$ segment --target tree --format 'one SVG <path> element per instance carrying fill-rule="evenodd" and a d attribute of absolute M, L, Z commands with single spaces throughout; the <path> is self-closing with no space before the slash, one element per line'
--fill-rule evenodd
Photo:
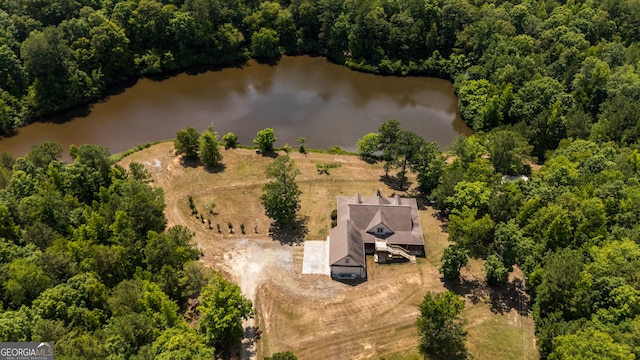
<path fill-rule="evenodd" d="M 277 139 L 274 134 L 274 130 L 271 128 L 266 128 L 259 131 L 256 136 L 253 140 L 253 142 L 259 149 L 262 154 L 265 154 L 273 150 L 273 144 Z"/>
<path fill-rule="evenodd" d="M 484 146 L 480 137 L 478 136 L 464 137 L 466 136 L 457 136 L 453 141 L 451 145 L 452 150 L 458 157 L 461 161 L 464 168 L 466 168 L 472 163 L 486 154 L 487 150 Z"/>
<path fill-rule="evenodd" d="M 0 88 L 8 91 L 12 95 L 17 97 L 23 94 L 26 89 L 28 84 L 27 79 L 27 74 L 21 63 L 13 51 L 8 46 L 3 44 L 4 45 L 0 45 L 0 63 L 3 63 L 4 68 L 2 72 L 0 72 Z"/>
<path fill-rule="evenodd" d="M 176 154 L 180 155 L 184 155 L 186 159 L 191 160 L 198 159 L 198 143 L 199 135 L 196 129 L 190 127 L 186 128 L 177 132 L 176 137 L 174 144 Z"/>
<path fill-rule="evenodd" d="M 232 345 L 239 343 L 243 335 L 242 321 L 253 317 L 254 311 L 251 301 L 243 296 L 238 286 L 217 275 L 209 284 L 203 288 L 198 310 L 203 315 L 198 324 L 198 332 L 203 335 L 209 343 L 218 344 L 225 346 Z"/>
<path fill-rule="evenodd" d="M 394 119 L 390 119 L 381 124 L 378 130 L 378 150 L 382 152 L 382 159 L 388 162 L 392 161 L 395 155 L 395 145 L 397 142 L 402 129 L 398 120 Z"/>
<path fill-rule="evenodd" d="M 375 160 L 375 154 L 378 150 L 378 146 L 380 141 L 380 134 L 371 132 L 365 135 L 365 136 L 358 140 L 356 149 L 360 157 L 365 160 Z"/>
<path fill-rule="evenodd" d="M 271 357 L 266 357 L 265 360 L 297 360 L 297 356 L 292 352 L 291 351 L 288 351 L 284 352 L 278 352 L 274 353 Z"/>
<path fill-rule="evenodd" d="M 454 194 L 450 199 L 446 200 L 452 204 L 452 212 L 461 212 L 464 208 L 477 209 L 479 214 L 482 215 L 487 212 L 489 200 L 491 196 L 491 192 L 486 182 L 476 181 L 472 182 L 462 181 L 455 185 L 454 190 Z"/>
<path fill-rule="evenodd" d="M 219 145 L 217 136 L 211 127 L 204 132 L 203 132 L 199 139 L 198 154 L 200 160 L 205 166 L 210 168 L 215 166 L 219 164 L 222 160 L 222 156 L 219 149 Z"/>
<path fill-rule="evenodd" d="M 231 132 L 229 132 L 222 137 L 222 141 L 225 143 L 225 147 L 226 149 L 231 148 L 236 148 L 238 143 L 238 140 L 239 136 Z"/>
<path fill-rule="evenodd" d="M 505 266 L 500 256 L 495 254 L 491 254 L 493 255 L 488 256 L 487 260 L 484 265 L 486 273 L 486 279 L 488 284 L 493 285 L 501 285 L 507 282 L 509 273 L 508 269 Z"/>
<path fill-rule="evenodd" d="M 155 340 L 151 345 L 152 353 L 152 358 L 160 360 L 205 360 L 215 358 L 215 349 L 206 345 L 206 341 L 203 337 L 187 326 L 182 327 L 175 327 L 164 330 Z"/>
<path fill-rule="evenodd" d="M 251 56 L 258 59 L 275 59 L 281 56 L 283 52 L 282 48 L 279 46 L 280 42 L 280 38 L 275 30 L 268 28 L 262 28 L 258 31 L 253 33 L 251 37 Z"/>
<path fill-rule="evenodd" d="M 160 271 L 163 266 L 169 265 L 177 269 L 181 269 L 187 262 L 197 259 L 199 251 L 189 244 L 194 234 L 186 228 L 180 225 L 173 226 L 165 233 L 159 234 L 150 230 L 148 234 L 144 251 L 145 257 L 145 262 L 152 273 L 156 273 Z"/>
<path fill-rule="evenodd" d="M 511 131 L 496 131 L 491 135 L 488 147 L 490 156 L 490 160 L 496 171 L 505 175 L 518 175 L 523 173 L 524 167 L 523 161 L 531 150 L 531 148 L 521 134 Z"/>
<path fill-rule="evenodd" d="M 458 280 L 460 275 L 460 271 L 463 267 L 467 265 L 468 261 L 468 251 L 459 245 L 449 245 L 444 251 L 442 258 L 442 265 L 439 270 L 447 280 Z"/>
<path fill-rule="evenodd" d="M 297 141 L 299 145 L 299 152 L 302 154 L 306 154 L 306 138 L 301 136 L 297 139 Z"/>
<path fill-rule="evenodd" d="M 443 293 L 428 292 L 419 306 L 420 314 L 416 322 L 418 328 L 420 340 L 419 347 L 420 352 L 432 358 L 444 359 L 461 358 L 466 354 L 465 344 L 465 340 L 467 333 L 464 329 L 464 321 L 458 316 L 464 307 L 464 301 L 458 296 L 451 292 L 447 291 Z"/>
<path fill-rule="evenodd" d="M 403 190 L 405 185 L 407 168 L 412 167 L 418 163 L 419 155 L 423 152 L 427 152 L 425 149 L 427 143 L 418 135 L 413 132 L 404 129 L 401 130 L 397 140 L 393 147 L 394 159 L 392 160 L 394 165 L 400 167 L 400 170 L 398 174 L 399 182 L 398 188 Z"/>
<path fill-rule="evenodd" d="M 261 198 L 261 202 L 265 209 L 267 216 L 273 219 L 277 226 L 286 227 L 290 227 L 295 224 L 298 211 L 300 208 L 300 196 L 301 192 L 295 181 L 295 177 L 300 173 L 290 157 L 286 156 L 279 156 L 266 168 L 266 177 L 272 180 L 264 185 Z"/>
<path fill-rule="evenodd" d="M 477 219 L 477 209 L 465 207 L 462 210 L 451 215 L 448 227 L 449 239 L 468 250 L 475 255 L 482 255 L 487 253 L 489 246 L 493 240 L 495 224 L 488 214 Z"/>
<path fill-rule="evenodd" d="M 43 291 L 51 285 L 51 278 L 37 264 L 27 259 L 16 259 L 8 265 L 8 276 L 4 286 L 4 295 L 8 305 L 17 310 L 22 305 L 28 305 Z"/>
<path fill-rule="evenodd" d="M 505 223 L 499 223 L 496 227 L 494 236 L 495 238 L 494 243 L 499 255 L 501 256 L 504 266 L 509 267 L 515 264 L 522 264 L 525 257 L 530 249 L 528 248 L 529 242 L 525 240 L 521 230 L 513 219 L 512 219 Z"/>
<path fill-rule="evenodd" d="M 27 155 L 27 159 L 33 163 L 37 167 L 42 169 L 46 169 L 51 161 L 56 160 L 60 158 L 62 154 L 63 148 L 59 143 L 51 142 L 45 142 L 39 145 L 35 145 L 32 147 Z"/>
<path fill-rule="evenodd" d="M 632 360 L 636 358 L 628 345 L 616 341 L 608 334 L 592 327 L 580 330 L 574 334 L 570 334 L 558 336 L 553 340 L 554 350 L 547 359 L 554 360 L 571 360 L 575 359 L 594 360 L 600 359 L 621 360 Z"/>

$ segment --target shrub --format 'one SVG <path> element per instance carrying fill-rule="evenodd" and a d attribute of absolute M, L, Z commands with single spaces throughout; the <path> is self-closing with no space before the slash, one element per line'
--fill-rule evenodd
<path fill-rule="evenodd" d="M 189 207 L 192 213 L 192 215 L 197 214 L 197 209 L 196 209 L 194 201 L 192 196 L 190 195 L 189 194 L 188 199 Z"/>
<path fill-rule="evenodd" d="M 229 132 L 223 136 L 222 139 L 225 145 L 225 149 L 234 148 L 236 148 L 238 144 L 238 140 L 239 136 L 231 132 Z"/>

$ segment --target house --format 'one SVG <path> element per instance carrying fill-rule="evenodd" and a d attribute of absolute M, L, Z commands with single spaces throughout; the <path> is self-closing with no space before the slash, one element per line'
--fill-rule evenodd
<path fill-rule="evenodd" d="M 384 263 L 389 260 L 403 258 L 415 263 L 415 256 L 424 256 L 424 239 L 421 228 L 416 200 L 412 198 L 402 198 L 397 195 L 386 199 L 379 191 L 372 197 L 361 197 L 359 193 L 353 197 L 337 197 L 337 225 L 331 230 L 329 238 L 329 262 L 332 278 L 341 279 L 366 279 L 366 254 L 374 255 L 375 262 Z"/>

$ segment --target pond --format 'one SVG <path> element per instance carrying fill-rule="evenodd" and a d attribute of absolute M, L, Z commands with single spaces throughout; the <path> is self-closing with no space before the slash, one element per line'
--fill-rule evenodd
<path fill-rule="evenodd" d="M 72 144 L 92 143 L 107 146 L 113 154 L 145 143 L 174 138 L 177 130 L 191 126 L 201 131 L 210 126 L 221 136 L 228 132 L 238 133 L 240 143 L 250 145 L 257 132 L 265 127 L 273 127 L 278 140 L 275 145 L 280 147 L 286 143 L 297 149 L 297 137 L 304 136 L 308 148 L 328 149 L 336 145 L 353 152 L 358 139 L 367 133 L 376 131 L 381 123 L 391 118 L 398 119 L 402 126 L 443 147 L 449 144 L 458 133 L 471 134 L 471 129 L 461 120 L 452 84 L 442 79 L 411 77 L 386 77 L 352 71 L 345 67 L 331 63 L 320 57 L 282 57 L 277 65 L 271 66 L 250 61 L 241 68 L 231 68 L 194 74 L 183 73 L 160 80 L 140 79 L 133 85 L 96 102 L 18 129 L 16 135 L 0 139 L 0 151 L 6 151 L 16 156 L 24 156 L 32 146 L 47 141 L 59 142 L 67 149 Z"/>

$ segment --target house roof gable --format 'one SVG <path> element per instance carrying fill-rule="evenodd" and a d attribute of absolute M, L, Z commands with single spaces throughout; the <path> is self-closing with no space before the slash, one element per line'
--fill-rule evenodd
<path fill-rule="evenodd" d="M 338 226 L 348 221 L 362 233 L 360 236 L 364 243 L 375 243 L 375 236 L 366 232 L 381 222 L 394 233 L 386 239 L 390 244 L 407 245 L 424 245 L 424 238 L 422 233 L 416 200 L 412 198 L 402 198 L 397 195 L 389 198 L 377 194 L 371 197 L 362 197 L 358 195 L 351 197 L 337 197 Z"/>

